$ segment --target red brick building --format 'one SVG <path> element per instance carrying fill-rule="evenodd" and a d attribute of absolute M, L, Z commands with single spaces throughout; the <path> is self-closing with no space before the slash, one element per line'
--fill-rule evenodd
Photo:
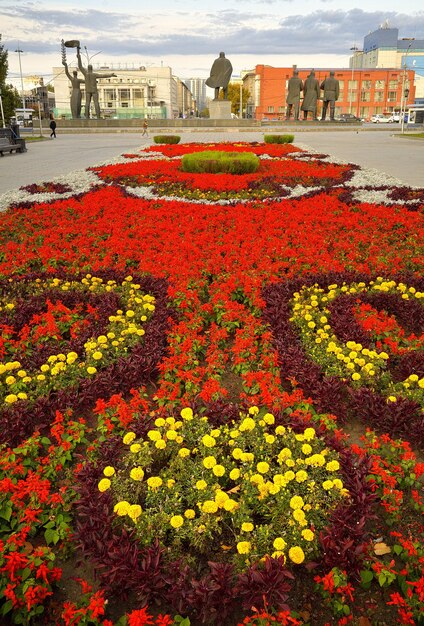
<path fill-rule="evenodd" d="M 413 104 L 415 95 L 414 70 L 378 68 L 351 69 L 325 68 L 326 69 L 315 69 L 315 76 L 321 84 L 333 69 L 340 86 L 340 97 L 336 104 L 336 117 L 342 113 L 351 113 L 361 118 L 368 119 L 376 113 L 389 114 L 395 111 L 400 111 L 402 102 L 402 92 L 408 91 L 406 105 Z M 289 79 L 293 74 L 293 67 L 287 68 L 277 68 L 265 65 L 256 65 L 254 81 L 252 81 L 253 72 L 249 72 L 249 87 L 254 82 L 254 93 L 251 94 L 254 100 L 255 118 L 260 120 L 264 118 L 275 120 L 285 118 L 287 85 Z M 304 81 L 312 69 L 298 69 L 300 78 Z M 318 117 L 320 117 L 322 101 L 318 102 Z"/>

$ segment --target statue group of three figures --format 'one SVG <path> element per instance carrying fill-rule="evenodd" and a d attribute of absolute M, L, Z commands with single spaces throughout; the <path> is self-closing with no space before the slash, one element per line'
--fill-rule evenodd
<path fill-rule="evenodd" d="M 315 72 L 312 70 L 304 83 L 298 75 L 298 71 L 294 70 L 293 75 L 288 82 L 288 92 L 286 101 L 287 105 L 286 115 L 286 119 L 290 119 L 293 108 L 294 110 L 294 119 L 299 121 L 299 113 L 302 109 L 305 121 L 310 111 L 313 120 L 317 120 L 317 103 L 320 96 L 320 90 L 323 89 L 323 104 L 321 120 L 325 120 L 328 108 L 330 106 L 330 120 L 333 121 L 335 114 L 335 103 L 339 97 L 339 82 L 334 76 L 334 71 L 330 71 L 329 76 L 325 78 L 321 85 L 315 77 Z M 300 105 L 301 93 L 303 90 L 303 98 L 302 105 Z"/>

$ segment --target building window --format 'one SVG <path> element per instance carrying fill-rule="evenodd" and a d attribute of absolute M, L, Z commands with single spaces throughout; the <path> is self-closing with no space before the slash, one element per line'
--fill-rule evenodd
<path fill-rule="evenodd" d="M 127 108 L 129 107 L 129 103 L 127 102 L 122 102 L 121 105 L 122 108 Z"/>
<path fill-rule="evenodd" d="M 116 93 L 115 89 L 105 89 L 104 92 L 104 99 L 107 100 L 116 100 Z"/>
<path fill-rule="evenodd" d="M 374 98 L 375 102 L 383 102 L 384 98 L 384 92 L 382 91 L 376 91 L 374 95 Z"/>
<path fill-rule="evenodd" d="M 371 81 L 369 80 L 366 80 L 362 81 L 362 88 L 365 90 L 370 90 L 371 88 Z"/>
<path fill-rule="evenodd" d="M 371 98 L 370 95 L 371 97 L 370 91 L 362 91 L 361 94 L 361 102 L 370 102 Z"/>
<path fill-rule="evenodd" d="M 358 86 L 358 81 L 354 80 L 349 80 L 348 83 L 348 89 L 351 90 L 356 90 Z"/>
<path fill-rule="evenodd" d="M 144 90 L 140 89 L 134 89 L 133 94 L 135 100 L 139 100 L 144 99 Z"/>
<path fill-rule="evenodd" d="M 388 102 L 396 102 L 397 98 L 397 91 L 389 91 L 388 94 L 388 99 L 387 97 Z"/>
<path fill-rule="evenodd" d="M 278 113 L 285 113 L 285 109 L 286 110 L 284 106 L 279 106 L 278 109 Z"/>
<path fill-rule="evenodd" d="M 383 80 L 376 80 L 375 83 L 375 89 L 378 90 L 384 90 L 385 86 L 385 81 Z"/>
<path fill-rule="evenodd" d="M 398 85 L 398 81 L 396 80 L 390 80 L 389 83 L 389 88 L 390 90 L 397 89 Z"/>
<path fill-rule="evenodd" d="M 128 89 L 119 89 L 119 99 L 122 100 L 129 100 L 130 98 L 130 90 Z"/>
<path fill-rule="evenodd" d="M 268 106 L 267 112 L 270 113 L 274 113 L 274 106 Z"/>

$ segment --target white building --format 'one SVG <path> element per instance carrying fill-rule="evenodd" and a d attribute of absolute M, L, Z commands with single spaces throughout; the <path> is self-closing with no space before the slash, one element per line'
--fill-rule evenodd
<path fill-rule="evenodd" d="M 127 68 L 123 69 L 121 64 L 116 65 L 110 64 L 107 66 L 93 65 L 93 71 L 99 75 L 115 73 L 117 77 L 103 78 L 97 79 L 101 116 L 105 118 L 127 118 L 172 119 L 179 116 L 177 79 L 172 74 L 170 66 Z M 54 114 L 56 118 L 71 118 L 70 104 L 71 86 L 62 66 L 53 68 L 53 80 L 56 104 Z M 84 105 L 85 101 L 84 85 L 82 85 L 82 106 L 81 117 L 85 117 Z M 78 68 L 74 65 L 69 67 L 69 72 L 72 73 Z M 78 70 L 78 78 L 83 79 L 83 75 Z M 95 116 L 92 103 L 91 117 Z"/>

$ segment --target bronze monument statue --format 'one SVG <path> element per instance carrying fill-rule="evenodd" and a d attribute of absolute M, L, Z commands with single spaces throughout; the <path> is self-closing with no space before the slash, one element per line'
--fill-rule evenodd
<path fill-rule="evenodd" d="M 205 81 L 206 85 L 215 89 L 215 94 L 214 99 L 217 100 L 219 96 L 219 92 L 221 87 L 223 88 L 223 96 L 226 101 L 228 94 L 228 86 L 233 70 L 231 63 L 225 56 L 225 52 L 220 52 L 219 57 L 214 61 L 211 69 L 209 78 Z"/>
<path fill-rule="evenodd" d="M 330 75 L 324 79 L 320 87 L 324 91 L 323 98 L 323 107 L 322 112 L 321 121 L 325 121 L 328 107 L 330 104 L 330 120 L 334 122 L 335 112 L 335 103 L 339 97 L 339 81 L 335 77 L 335 72 L 330 70 Z"/>
<path fill-rule="evenodd" d="M 293 70 L 293 75 L 288 82 L 288 92 L 286 101 L 287 105 L 286 114 L 286 119 L 290 119 L 291 112 L 294 105 L 294 119 L 299 120 L 300 94 L 303 89 L 303 81 L 299 78 L 297 70 Z"/>
<path fill-rule="evenodd" d="M 72 86 L 71 99 L 70 101 L 72 118 L 75 119 L 81 119 L 82 97 L 81 90 L 80 86 L 86 81 L 78 78 L 78 73 L 75 69 L 72 76 L 70 75 L 67 63 L 63 62 L 65 68 L 65 72 Z"/>
<path fill-rule="evenodd" d="M 84 77 L 86 97 L 85 104 L 85 117 L 90 119 L 90 110 L 91 100 L 93 100 L 97 119 L 100 119 L 100 109 L 97 85 L 97 79 L 104 78 L 114 77 L 117 75 L 113 73 L 105 73 L 101 74 L 93 72 L 93 69 L 91 63 L 85 69 L 82 64 L 80 52 L 80 47 L 78 44 L 77 49 L 77 54 L 78 66 Z"/>
<path fill-rule="evenodd" d="M 301 108 L 304 114 L 304 120 L 308 119 L 307 118 L 308 112 L 312 112 L 312 119 L 317 121 L 317 102 L 320 95 L 320 89 L 318 80 L 315 77 L 315 73 L 313 69 L 309 75 L 304 84 L 304 97 Z"/>

